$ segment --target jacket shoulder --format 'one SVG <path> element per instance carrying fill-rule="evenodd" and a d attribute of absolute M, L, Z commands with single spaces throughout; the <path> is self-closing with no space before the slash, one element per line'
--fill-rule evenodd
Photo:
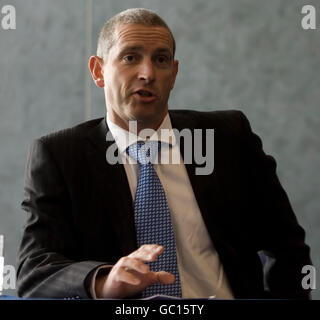
<path fill-rule="evenodd" d="M 207 111 L 185 110 L 170 110 L 170 116 L 174 119 L 182 122 L 189 123 L 191 120 L 196 128 L 213 128 L 217 130 L 232 132 L 236 131 L 243 130 L 244 126 L 250 125 L 247 118 L 242 111 L 238 110 L 223 110 Z"/>
<path fill-rule="evenodd" d="M 49 144 L 54 143 L 60 141 L 64 141 L 64 143 L 68 143 L 70 141 L 76 142 L 81 140 L 87 136 L 89 131 L 90 131 L 99 125 L 104 118 L 96 118 L 98 119 L 93 119 L 76 125 L 72 127 L 53 132 L 43 136 L 38 139 L 37 139 L 45 144 Z"/>

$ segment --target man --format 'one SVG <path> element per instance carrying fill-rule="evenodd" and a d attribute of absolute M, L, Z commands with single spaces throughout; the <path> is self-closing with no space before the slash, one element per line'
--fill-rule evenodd
<path fill-rule="evenodd" d="M 104 89 L 107 113 L 106 119 L 96 119 L 36 140 L 31 148 L 26 172 L 24 209 L 29 213 L 19 253 L 18 290 L 20 296 L 83 298 L 123 298 L 143 296 L 148 289 L 157 285 L 168 290 L 176 285 L 182 297 L 193 298 L 214 296 L 221 299 L 242 298 L 308 298 L 308 292 L 301 287 L 301 268 L 310 263 L 309 248 L 304 242 L 304 231 L 298 224 L 287 197 L 279 182 L 275 172 L 276 166 L 273 158 L 264 154 L 260 139 L 253 133 L 245 116 L 239 111 L 214 112 L 180 111 L 168 111 L 168 100 L 178 72 L 178 61 L 174 59 L 176 43 L 166 23 L 154 13 L 145 9 L 130 9 L 115 16 L 106 23 L 99 36 L 97 55 L 90 58 L 89 68 L 96 86 Z M 146 206 L 141 190 L 141 179 L 146 167 L 140 162 L 132 164 L 125 161 L 135 156 L 130 147 L 143 148 L 144 144 L 130 144 L 130 121 L 135 121 L 137 129 L 136 141 L 152 142 L 155 135 L 141 134 L 146 130 L 190 130 L 194 136 L 195 129 L 214 129 L 214 141 L 206 141 L 206 135 L 202 135 L 204 146 L 214 145 L 214 170 L 205 175 L 195 174 L 196 163 L 156 164 L 148 167 L 162 193 L 163 205 L 171 220 L 167 229 L 173 230 L 175 246 L 171 252 L 163 243 L 140 241 L 151 227 L 150 222 L 146 227 L 137 220 Z M 179 145 L 164 138 L 168 152 L 182 159 L 185 149 L 189 147 L 187 140 Z M 114 143 L 105 137 L 111 134 L 115 141 L 121 163 L 110 164 L 106 152 Z M 262 249 L 270 258 L 265 265 L 265 288 L 262 265 L 258 253 Z M 162 268 L 153 269 L 153 265 L 170 254 L 174 258 Z M 166 231 L 154 232 L 153 236 L 167 236 Z"/>

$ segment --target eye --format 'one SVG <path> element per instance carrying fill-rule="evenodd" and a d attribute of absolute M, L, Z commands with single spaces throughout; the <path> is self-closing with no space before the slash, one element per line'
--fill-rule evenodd
<path fill-rule="evenodd" d="M 123 60 L 126 62 L 130 63 L 135 61 L 136 59 L 136 57 L 135 56 L 131 54 L 132 55 L 127 55 L 123 57 Z"/>
<path fill-rule="evenodd" d="M 157 62 L 161 64 L 168 63 L 169 59 L 167 56 L 162 55 L 157 57 Z"/>

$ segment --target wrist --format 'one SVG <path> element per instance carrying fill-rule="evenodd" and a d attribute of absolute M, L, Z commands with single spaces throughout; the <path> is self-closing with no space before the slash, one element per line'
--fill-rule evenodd
<path fill-rule="evenodd" d="M 95 295 L 97 299 L 102 298 L 104 298 L 104 294 L 103 291 L 105 284 L 107 280 L 110 269 L 108 268 L 101 268 L 97 273 L 94 282 L 94 289 Z"/>

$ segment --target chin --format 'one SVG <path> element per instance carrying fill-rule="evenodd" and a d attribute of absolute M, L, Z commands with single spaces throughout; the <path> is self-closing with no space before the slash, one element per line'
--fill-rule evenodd
<path fill-rule="evenodd" d="M 138 121 L 149 120 L 155 119 L 159 117 L 159 112 L 154 108 L 150 106 L 141 106 L 143 107 L 138 106 L 140 107 L 135 107 L 131 114 L 133 119 L 137 120 Z"/>
<path fill-rule="evenodd" d="M 161 106 L 154 104 L 137 104 L 129 106 L 131 108 L 126 110 L 130 111 L 127 113 L 127 117 L 130 121 L 134 121 L 134 120 L 138 122 L 144 126 L 150 126 L 151 128 L 155 126 L 153 125 L 158 125 L 164 116 L 166 112 L 166 109 L 165 109 Z"/>

